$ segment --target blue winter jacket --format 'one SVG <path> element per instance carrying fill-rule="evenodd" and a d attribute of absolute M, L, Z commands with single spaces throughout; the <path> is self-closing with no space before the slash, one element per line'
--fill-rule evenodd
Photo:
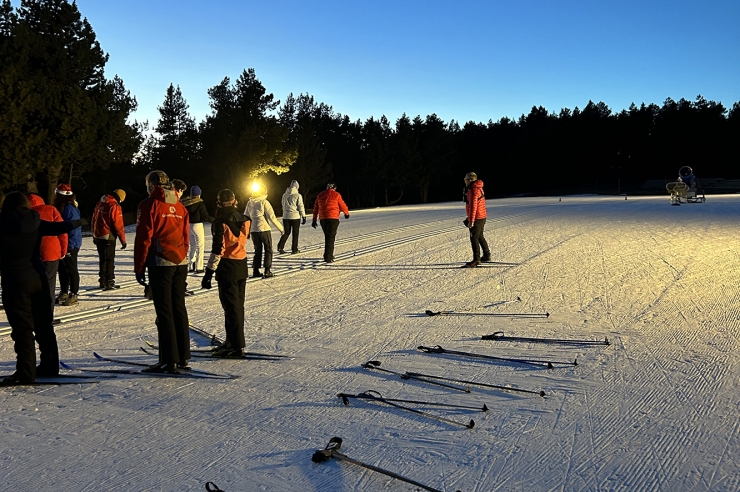
<path fill-rule="evenodd" d="M 81 248 L 82 242 L 81 227 L 79 227 L 68 233 L 68 250 Z M 64 221 L 80 220 L 80 213 L 79 209 L 69 202 L 63 210 L 61 215 Z"/>

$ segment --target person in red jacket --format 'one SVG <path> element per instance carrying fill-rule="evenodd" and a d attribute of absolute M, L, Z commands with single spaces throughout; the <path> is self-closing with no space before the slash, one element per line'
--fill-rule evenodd
<path fill-rule="evenodd" d="M 317 229 L 317 216 L 319 220 L 325 237 L 324 258 L 325 262 L 330 263 L 334 261 L 334 245 L 339 222 L 339 218 L 340 210 L 344 215 L 345 219 L 349 219 L 349 211 L 347 206 L 340 195 L 336 190 L 336 184 L 333 182 L 328 182 L 326 190 L 320 192 L 316 198 L 313 209 L 313 216 L 312 227 Z"/>
<path fill-rule="evenodd" d="M 41 260 L 45 267 L 49 289 L 51 297 L 51 308 L 53 317 L 55 302 L 56 278 L 60 260 L 66 256 L 68 247 L 68 238 L 66 234 L 58 236 L 45 236 L 41 241 Z M 30 193 L 28 197 L 31 209 L 37 211 L 41 220 L 49 222 L 63 222 L 63 218 L 57 209 L 51 205 L 46 205 L 42 197 L 36 194 Z"/>
<path fill-rule="evenodd" d="M 126 194 L 124 190 L 118 189 L 110 194 L 103 195 L 95 207 L 91 223 L 94 244 L 96 245 L 99 257 L 99 282 L 101 289 L 110 290 L 116 288 L 114 271 L 115 249 L 116 238 L 120 240 L 122 250 L 128 246 L 125 235 L 123 218 L 120 204 L 125 200 Z"/>
<path fill-rule="evenodd" d="M 466 209 L 467 217 L 463 222 L 470 232 L 470 238 L 473 254 L 473 260 L 465 263 L 464 268 L 471 268 L 476 267 L 482 262 L 491 262 L 491 255 L 489 247 L 483 235 L 487 215 L 483 188 L 484 182 L 477 178 L 477 174 L 473 172 L 468 172 L 464 178 L 465 186 L 464 200 L 466 204 Z M 481 246 L 483 250 L 483 256 L 481 256 Z"/>
<path fill-rule="evenodd" d="M 146 269 L 149 274 L 149 279 L 157 320 L 160 362 L 144 370 L 151 372 L 176 373 L 186 368 L 190 357 L 189 321 L 185 303 L 187 274 L 187 255 L 189 247 L 189 216 L 171 185 L 167 174 L 162 171 L 152 171 L 145 177 L 149 197 L 138 205 L 134 255 L 134 268 L 137 281 L 146 287 Z"/>

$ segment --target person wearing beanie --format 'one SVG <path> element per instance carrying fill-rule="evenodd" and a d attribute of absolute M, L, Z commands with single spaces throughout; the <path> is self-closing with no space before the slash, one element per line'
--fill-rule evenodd
<path fill-rule="evenodd" d="M 349 219 L 349 211 L 347 206 L 340 195 L 336 190 L 336 184 L 333 182 L 328 182 L 325 190 L 318 194 L 315 201 L 313 209 L 313 214 L 312 227 L 317 229 L 317 217 L 320 221 L 322 230 L 325 236 L 324 261 L 330 263 L 334 261 L 334 248 L 335 240 L 339 223 L 339 218 L 340 210 L 344 215 L 345 219 Z"/>
<path fill-rule="evenodd" d="M 148 367 L 143 371 L 159 373 L 177 373 L 187 368 L 190 357 L 189 321 L 185 301 L 188 269 L 187 256 L 189 245 L 189 215 L 163 171 L 151 171 L 145 179 L 149 196 L 138 205 L 134 255 L 134 270 L 137 282 L 146 287 L 148 274 L 156 317 L 159 347 L 159 362 Z"/>
<path fill-rule="evenodd" d="M 51 306 L 53 301 L 47 283 L 46 270 L 41 258 L 42 239 L 47 236 L 55 237 L 66 236 L 70 231 L 80 226 L 80 221 L 64 222 L 49 222 L 41 219 L 39 213 L 31 209 L 28 197 L 23 193 L 16 191 L 7 194 L 0 210 L 0 281 L 2 285 L 2 301 L 7 319 L 11 327 L 11 336 L 16 354 L 16 373 L 4 378 L 0 384 L 9 385 L 32 384 L 37 378 L 59 375 L 59 356 L 57 340 L 54 331 Z M 40 365 L 36 367 L 36 342 L 40 353 Z"/>
<path fill-rule="evenodd" d="M 58 236 L 47 236 L 42 239 L 40 253 L 42 261 L 44 265 L 51 299 L 50 304 L 53 317 L 56 286 L 56 278 L 60 260 L 66 256 L 68 245 L 68 237 L 66 233 Z M 28 197 L 31 209 L 37 212 L 42 220 L 50 222 L 62 222 L 63 220 L 61 215 L 55 207 L 51 205 L 46 205 L 43 198 L 37 194 L 31 193 Z"/>
<path fill-rule="evenodd" d="M 237 210 L 237 202 L 232 190 L 226 189 L 218 193 L 216 217 L 211 225 L 212 239 L 212 249 L 201 285 L 202 288 L 211 289 L 214 272 L 218 285 L 219 299 L 223 308 L 226 341 L 216 352 L 219 357 L 242 357 L 245 344 L 244 326 L 245 318 L 245 298 L 246 286 L 249 270 L 246 247 L 250 228 L 250 219 Z"/>
<path fill-rule="evenodd" d="M 126 249 L 127 245 L 125 234 L 122 210 L 120 204 L 125 200 L 126 194 L 123 189 L 116 189 L 112 193 L 103 195 L 95 207 L 91 223 L 93 241 L 97 249 L 99 257 L 99 285 L 102 290 L 111 290 L 115 288 L 115 264 L 116 238 L 121 242 L 121 249 Z"/>
<path fill-rule="evenodd" d="M 298 248 L 299 229 L 301 224 L 306 224 L 306 215 L 302 196 L 298 193 L 299 185 L 298 181 L 293 180 L 282 197 L 282 207 L 283 213 L 282 218 L 285 231 L 281 237 L 278 244 L 278 253 L 285 254 L 284 247 L 292 231 L 292 254 L 296 254 L 300 252 Z"/>
<path fill-rule="evenodd" d="M 483 187 L 483 181 L 477 178 L 477 174 L 473 172 L 468 172 L 464 179 L 465 186 L 464 195 L 464 200 L 466 204 L 466 219 L 462 222 L 469 230 L 471 243 L 473 254 L 473 260 L 464 264 L 462 268 L 473 268 L 478 266 L 482 262 L 491 262 L 491 253 L 488 245 L 483 235 L 484 228 L 487 217 Z M 483 256 L 481 256 L 481 247 L 483 250 Z"/>
<path fill-rule="evenodd" d="M 250 234 L 254 245 L 255 251 L 253 261 L 253 277 L 258 277 L 269 278 L 275 276 L 271 271 L 273 252 L 272 238 L 270 222 L 279 230 L 281 234 L 284 234 L 283 226 L 278 222 L 271 204 L 267 199 L 267 191 L 264 185 L 256 183 L 253 186 L 252 196 L 247 203 L 244 213 L 251 221 Z M 260 272 L 260 266 L 263 256 L 263 247 L 264 249 L 264 276 Z"/>
<path fill-rule="evenodd" d="M 204 261 L 205 235 L 204 222 L 211 222 L 215 219 L 209 214 L 205 204 L 201 197 L 202 192 L 199 186 L 195 185 L 191 187 L 190 196 L 180 200 L 188 211 L 190 222 L 190 247 L 188 255 L 189 270 L 197 274 L 204 274 Z"/>
<path fill-rule="evenodd" d="M 67 233 L 68 240 L 67 253 L 60 261 L 59 268 L 60 292 L 56 299 L 56 303 L 65 306 L 78 305 L 78 297 L 80 278 L 78 267 L 78 254 L 82 244 L 81 226 Z M 75 195 L 69 185 L 63 183 L 58 185 L 55 192 L 54 206 L 59 212 L 64 221 L 80 220 L 80 212 L 78 208 Z"/>

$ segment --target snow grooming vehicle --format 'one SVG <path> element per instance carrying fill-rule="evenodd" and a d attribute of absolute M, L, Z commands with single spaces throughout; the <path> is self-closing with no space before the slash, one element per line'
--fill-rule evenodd
<path fill-rule="evenodd" d="M 666 184 L 666 189 L 670 195 L 671 205 L 678 206 L 682 203 L 703 203 L 706 201 L 704 193 L 698 189 L 697 185 L 696 178 L 691 167 L 685 165 L 679 169 L 679 175 L 677 181 Z"/>
<path fill-rule="evenodd" d="M 332 437 L 324 450 L 316 450 L 311 458 L 314 463 L 322 463 L 334 458 L 354 464 L 365 468 L 405 482 L 416 486 L 428 491 L 435 492 L 442 492 L 441 490 L 430 487 L 387 470 L 371 465 L 362 462 L 349 457 L 339 452 L 343 441 L 340 437 Z M 459 490 L 455 492 L 461 492 Z"/>

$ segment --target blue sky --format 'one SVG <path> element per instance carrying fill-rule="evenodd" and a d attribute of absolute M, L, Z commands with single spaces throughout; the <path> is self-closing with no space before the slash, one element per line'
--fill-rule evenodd
<path fill-rule="evenodd" d="M 140 104 L 134 118 L 155 124 L 168 84 L 179 85 L 194 117 L 199 121 L 209 113 L 207 90 L 228 75 L 233 81 L 246 68 L 253 67 L 265 88 L 283 102 L 288 94 L 308 93 L 354 120 L 385 115 L 393 122 L 404 113 L 412 116 L 435 113 L 444 120 L 488 122 L 506 116 L 517 118 L 537 104 L 557 113 L 562 107 L 582 107 L 590 100 L 603 101 L 614 110 L 626 109 L 632 102 L 662 103 L 667 97 L 694 99 L 698 94 L 731 107 L 740 97 L 740 1 L 599 1 L 433 1 L 311 1 L 77 0 L 78 8 L 92 25 L 104 50 L 111 56 L 105 70 L 108 78 L 117 73 Z"/>

